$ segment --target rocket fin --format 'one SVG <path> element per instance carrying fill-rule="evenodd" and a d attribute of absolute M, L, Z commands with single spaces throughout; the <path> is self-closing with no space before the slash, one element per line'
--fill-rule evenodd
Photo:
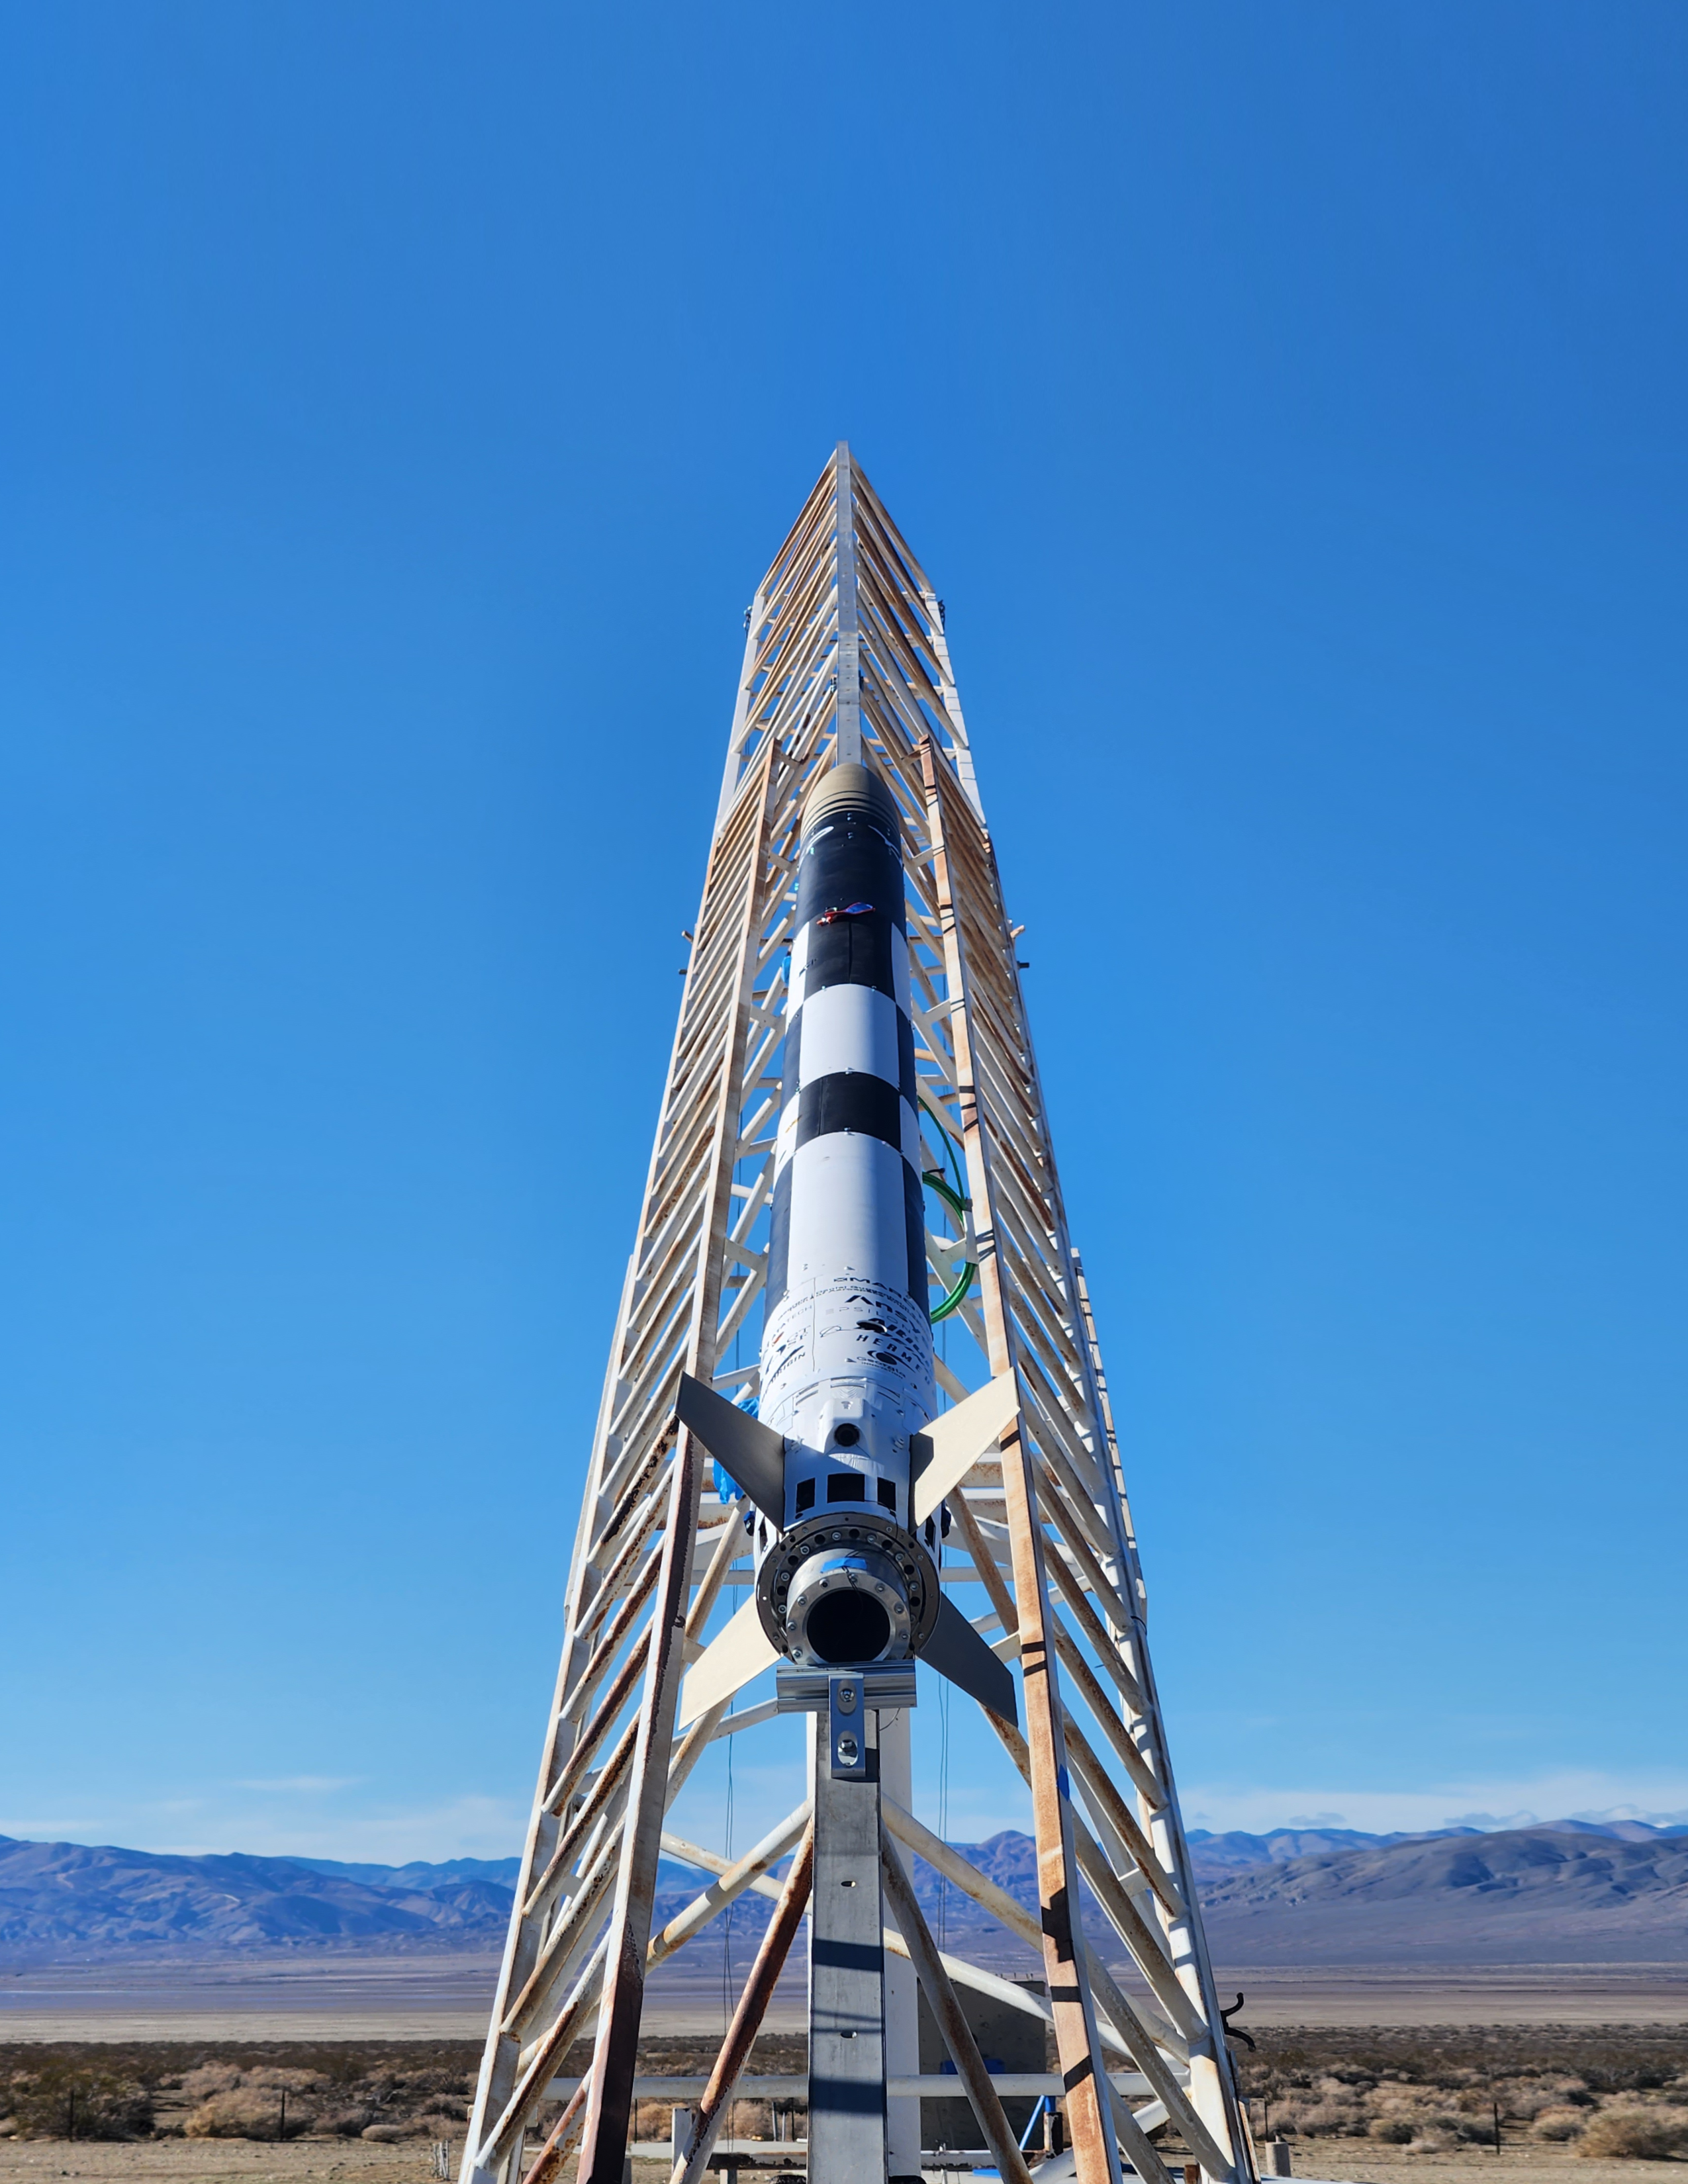
<path fill-rule="evenodd" d="M 754 1596 L 738 1609 L 697 1660 L 685 1679 L 681 1695 L 677 1728 L 685 1730 L 716 1704 L 729 1697 L 781 1658 L 763 1631 Z"/>
<path fill-rule="evenodd" d="M 679 1418 L 749 1498 L 776 1526 L 783 1528 L 785 1520 L 784 1438 L 691 1375 L 682 1373 L 677 1407 Z"/>
<path fill-rule="evenodd" d="M 1000 1437 L 1018 1410 L 1017 1391 L 1014 1373 L 1009 1369 L 931 1422 L 923 1434 L 911 1438 L 913 1460 L 912 1512 L 914 1528 L 922 1524 Z M 918 1464 L 922 1441 L 929 1451 L 923 1466 Z"/>
<path fill-rule="evenodd" d="M 1014 1681 L 1009 1670 L 947 1595 L 942 1598 L 937 1620 L 919 1658 L 992 1712 L 1011 1722 L 1018 1723 Z"/>

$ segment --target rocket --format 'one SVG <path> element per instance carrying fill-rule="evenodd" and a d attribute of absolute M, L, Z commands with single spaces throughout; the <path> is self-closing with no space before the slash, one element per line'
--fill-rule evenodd
<path fill-rule="evenodd" d="M 1016 1718 L 1010 1672 L 941 1591 L 943 1500 L 999 1437 L 1017 1408 L 1011 1372 L 937 1417 L 900 813 L 888 787 L 863 764 L 840 762 L 820 778 L 802 816 L 756 1418 L 690 1376 L 682 1376 L 677 1414 L 753 1505 L 755 1594 L 693 1666 L 682 1704 L 682 1726 L 777 1661 L 806 1670 L 869 1669 L 925 1660 L 1000 1716 Z"/>

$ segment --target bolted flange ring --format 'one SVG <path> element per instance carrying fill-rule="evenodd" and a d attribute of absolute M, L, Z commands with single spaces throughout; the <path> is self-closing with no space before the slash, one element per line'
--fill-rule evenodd
<path fill-rule="evenodd" d="M 756 1593 L 760 1620 L 767 1636 L 783 1658 L 801 1666 L 818 1668 L 906 1658 L 920 1652 L 939 1612 L 939 1588 L 933 1560 L 918 1541 L 887 1515 L 855 1507 L 807 1518 L 784 1534 L 760 1563 Z"/>

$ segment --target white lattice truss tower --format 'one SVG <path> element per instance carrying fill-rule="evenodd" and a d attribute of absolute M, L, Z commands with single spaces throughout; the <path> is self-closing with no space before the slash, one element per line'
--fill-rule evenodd
<path fill-rule="evenodd" d="M 803 1908 L 771 1869 L 805 1841 L 806 1807 L 777 1822 L 733 1864 L 666 1832 L 667 1811 L 707 1745 L 725 1734 L 794 1738 L 799 1727 L 770 1702 L 732 1712 L 724 1700 L 677 1737 L 677 1696 L 726 1583 L 745 1581 L 749 1546 L 738 1507 L 708 1490 L 705 1451 L 675 1420 L 682 1370 L 744 1399 L 756 1371 L 728 1362 L 756 1311 L 764 1271 L 800 807 L 819 771 L 852 757 L 877 769 L 901 808 L 920 1092 L 963 1156 L 972 1232 L 931 1239 L 934 1277 L 947 1291 L 967 1261 L 978 1275 L 960 1312 L 984 1376 L 1016 1373 L 1019 1415 L 953 1496 L 943 1578 L 978 1604 L 976 1627 L 1021 1674 L 1022 1726 L 985 1715 L 1030 1791 L 1042 1916 L 1035 1919 L 889 1797 L 885 1814 L 903 1859 L 916 1851 L 1041 1955 L 1046 1999 L 947 1953 L 930 1980 L 1015 2000 L 1052 2025 L 1078 2184 L 1117 2184 L 1127 2164 L 1152 2184 L 1171 2184 L 1158 2138 L 1173 2134 L 1207 2177 L 1246 2184 L 1255 2172 L 1217 2007 L 1148 1649 L 1143 1583 L 1084 1274 L 1067 1225 L 1010 925 L 933 588 L 846 446 L 839 446 L 755 593 L 718 813 L 646 1188 L 611 1350 L 567 1589 L 565 1644 L 465 2160 L 465 2184 L 547 2184 L 577 2145 L 581 2184 L 622 2184 L 646 1971 L 699 1933 L 745 1889 L 780 1898 L 788 1940 Z M 766 1995 L 748 1992 L 704 2101 L 718 2115 L 743 2070 Z M 651 1932 L 660 1855 L 715 1875 L 684 1915 Z M 888 1895 L 887 1947 L 930 1968 L 931 1936 L 900 1933 Z M 592 2072 L 577 2087 L 555 2082 L 569 2048 L 594 2036 Z M 715 2141 L 706 2132 L 674 2162 L 674 2184 L 695 2184 Z M 953 1401 L 969 1390 L 942 1363 L 939 1383 Z M 1010 2142 L 1002 2173 L 1028 2176 Z"/>

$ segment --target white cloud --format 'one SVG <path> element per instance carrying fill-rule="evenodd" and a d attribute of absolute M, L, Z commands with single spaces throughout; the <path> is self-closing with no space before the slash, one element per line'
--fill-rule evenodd
<path fill-rule="evenodd" d="M 199 1795 L 127 1803 L 75 1816 L 0 1818 L 0 1833 L 31 1840 L 118 1846 L 167 1854 L 194 1856 L 240 1852 L 253 1855 L 326 1858 L 354 1863 L 403 1864 L 414 1859 L 440 1861 L 456 1857 L 495 1858 L 513 1854 L 521 1847 L 528 1813 L 512 1800 L 467 1795 L 411 1808 L 370 1799 L 359 1811 L 348 1812 L 340 1793 L 348 1786 L 340 1778 L 290 1778 L 274 1783 L 228 1783 Z"/>
<path fill-rule="evenodd" d="M 1186 1783 L 1180 1787 L 1185 1823 L 1219 1832 L 1234 1830 L 1260 1833 L 1283 1827 L 1346 1827 L 1370 1833 L 1410 1832 L 1462 1825 L 1490 1830 L 1571 1817 L 1607 1819 L 1634 1816 L 1666 1824 L 1688 1803 L 1688 1778 L 1624 1778 L 1590 1770 L 1563 1769 L 1532 1778 L 1447 1780 L 1411 1787 L 1352 1789 L 1332 1784 L 1286 1787 Z"/>
<path fill-rule="evenodd" d="M 1644 1821 L 1657 1827 L 1688 1824 L 1688 1808 L 1674 1810 L 1646 1809 L 1634 1804 L 1624 1804 L 1603 1809 L 1572 1812 L 1563 1817 L 1585 1821 L 1609 1823 L 1626 1819 Z"/>
<path fill-rule="evenodd" d="M 89 1839 L 102 1825 L 98 1820 L 87 1817 L 8 1817 L 0 1814 L 0 1836 L 27 1841 L 75 1842 Z"/>
<path fill-rule="evenodd" d="M 301 1775 L 195 1786 L 170 1797 L 0 1817 L 0 1834 L 37 1841 L 65 1841 L 189 1855 L 231 1852 L 387 1864 L 511 1855 L 521 1848 L 527 1816 L 525 1800 L 465 1793 L 408 1806 L 366 1779 Z M 1405 1787 L 1353 1789 L 1331 1781 L 1285 1786 L 1185 1782 L 1181 1800 L 1188 1825 L 1218 1831 L 1348 1827 L 1370 1833 L 1411 1832 L 1457 1825 L 1490 1829 L 1566 1818 L 1607 1821 L 1632 1817 L 1663 1825 L 1688 1820 L 1688 1777 L 1626 1777 L 1591 1770 L 1565 1769 L 1529 1778 L 1450 1779 Z M 970 1762 L 950 1777 L 947 1832 L 955 1841 L 980 1841 L 1004 1828 L 1030 1830 L 1029 1802 L 1022 1785 L 1006 1769 Z M 733 1841 L 740 1852 L 805 1796 L 800 1747 L 784 1759 L 741 1755 L 735 1768 Z M 667 1825 L 676 1832 L 716 1849 L 722 1846 L 727 1812 L 719 1754 L 687 1785 Z M 928 1825 L 939 1823 L 938 1782 L 930 1750 L 916 1746 L 916 1809 Z"/>
<path fill-rule="evenodd" d="M 229 1785 L 233 1789 L 261 1792 L 330 1793 L 356 1786 L 363 1778 L 301 1775 L 287 1778 L 237 1780 Z"/>
<path fill-rule="evenodd" d="M 212 1833 L 202 1819 L 192 1843 L 153 1841 L 151 1847 L 191 1855 L 234 1849 L 260 1856 L 328 1858 L 346 1862 L 400 1864 L 416 1859 L 436 1862 L 459 1857 L 497 1858 L 521 1850 L 527 1814 L 510 1802 L 465 1795 L 441 1803 L 408 1810 L 388 1808 L 359 1814 L 300 1812 L 296 1804 L 285 1813 L 250 1807 L 240 1817 L 225 1817 Z"/>

